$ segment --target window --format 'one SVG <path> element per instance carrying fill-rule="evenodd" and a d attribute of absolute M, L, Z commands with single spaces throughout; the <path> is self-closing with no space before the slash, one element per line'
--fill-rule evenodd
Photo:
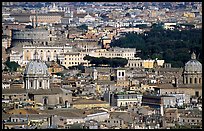
<path fill-rule="evenodd" d="M 192 82 L 192 78 L 190 78 L 190 85 Z"/>
<path fill-rule="evenodd" d="M 195 94 L 196 97 L 199 97 L 199 91 L 196 91 Z"/>
<path fill-rule="evenodd" d="M 197 78 L 195 78 L 194 81 L 195 85 L 197 82 Z"/>
<path fill-rule="evenodd" d="M 186 83 L 188 83 L 188 78 L 186 76 Z"/>
<path fill-rule="evenodd" d="M 124 72 L 122 72 L 122 76 L 124 76 Z"/>
<path fill-rule="evenodd" d="M 42 87 L 42 82 L 40 80 L 39 85 L 39 87 Z"/>
<path fill-rule="evenodd" d="M 33 86 L 33 82 L 31 80 L 30 84 L 32 88 Z"/>

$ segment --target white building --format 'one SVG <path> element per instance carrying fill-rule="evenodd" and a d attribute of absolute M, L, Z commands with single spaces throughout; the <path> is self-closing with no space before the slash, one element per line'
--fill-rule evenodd
<path fill-rule="evenodd" d="M 114 96 L 114 100 L 113 105 L 115 106 L 119 106 L 117 107 L 132 105 L 136 104 L 137 105 L 141 105 L 142 101 L 142 94 L 115 94 Z"/>
<path fill-rule="evenodd" d="M 10 87 L 10 83 L 8 82 L 2 82 L 2 89 L 9 89 Z"/>
<path fill-rule="evenodd" d="M 23 65 L 27 64 L 28 62 L 34 58 L 34 54 L 35 50 L 37 51 L 39 55 L 39 59 L 43 61 L 57 61 L 57 59 L 59 59 L 62 65 L 63 63 L 64 56 L 63 54 L 67 52 L 71 52 L 72 51 L 72 47 L 68 46 L 36 46 L 38 47 L 34 46 L 23 46 Z"/>

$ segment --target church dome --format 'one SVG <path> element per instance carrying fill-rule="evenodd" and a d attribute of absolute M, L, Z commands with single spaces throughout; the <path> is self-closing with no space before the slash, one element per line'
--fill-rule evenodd
<path fill-rule="evenodd" d="M 195 73 L 196 72 L 201 73 L 202 71 L 202 65 L 197 59 L 196 61 L 196 56 L 194 52 L 191 56 L 191 60 L 188 61 L 185 65 L 185 72 L 191 73 Z"/>
<path fill-rule="evenodd" d="M 49 75 L 47 65 L 42 61 L 38 59 L 38 54 L 36 50 L 34 54 L 34 59 L 29 62 L 26 67 L 24 72 L 24 76 L 29 75 L 47 75 L 45 76 Z"/>
<path fill-rule="evenodd" d="M 24 75 L 48 75 L 48 69 L 46 64 L 40 60 L 31 60 L 27 65 L 25 70 Z"/>

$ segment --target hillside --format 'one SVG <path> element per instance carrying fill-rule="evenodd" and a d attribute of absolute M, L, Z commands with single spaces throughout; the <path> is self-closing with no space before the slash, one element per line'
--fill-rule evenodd
<path fill-rule="evenodd" d="M 158 27 L 156 28 L 157 27 L 153 28 L 148 32 L 144 32 L 143 34 L 131 33 L 126 34 L 126 36 L 114 41 L 111 44 L 112 47 L 118 46 L 119 47 L 131 48 L 135 48 L 138 50 L 142 50 L 140 51 L 142 52 L 137 55 L 143 59 L 147 59 L 149 58 L 156 59 L 154 58 L 164 59 L 167 63 L 171 63 L 173 67 L 183 67 L 185 63 L 189 60 L 192 52 L 193 51 L 195 52 L 197 56 L 199 61 L 202 63 L 201 56 L 202 58 L 202 29 L 198 29 L 182 30 L 181 31 L 177 30 L 165 30 L 161 28 Z"/>

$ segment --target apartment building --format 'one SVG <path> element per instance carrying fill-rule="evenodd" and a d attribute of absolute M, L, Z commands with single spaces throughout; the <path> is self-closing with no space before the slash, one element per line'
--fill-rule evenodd
<path fill-rule="evenodd" d="M 85 66 L 88 66 L 88 61 L 83 59 L 88 53 L 86 52 L 66 52 L 68 53 L 64 53 L 64 62 L 63 60 L 62 65 L 66 67 L 75 66 L 82 64 Z"/>

